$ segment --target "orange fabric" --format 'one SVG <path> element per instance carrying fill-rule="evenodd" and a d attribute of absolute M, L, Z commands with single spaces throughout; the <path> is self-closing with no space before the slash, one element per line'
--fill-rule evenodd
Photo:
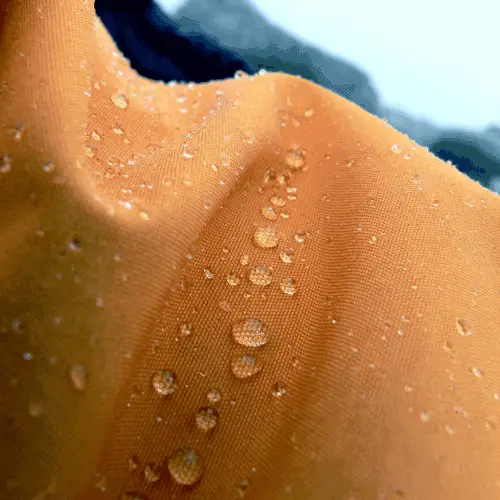
<path fill-rule="evenodd" d="M 500 279 L 499 198 L 440 161 L 383 122 L 332 93 L 299 78 L 273 73 L 201 85 L 166 85 L 141 78 L 131 70 L 85 0 L 14 0 L 1 4 L 1 48 L 0 283 L 1 428 L 0 499 L 79 499 L 252 498 L 497 500 L 500 496 L 499 383 Z M 246 374 L 262 369 L 245 379 L 238 356 L 253 355 Z M 212 387 L 221 391 L 220 401 L 206 399 Z"/>

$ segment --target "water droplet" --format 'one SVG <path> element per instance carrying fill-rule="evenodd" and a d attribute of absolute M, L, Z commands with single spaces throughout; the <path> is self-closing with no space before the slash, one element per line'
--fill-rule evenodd
<path fill-rule="evenodd" d="M 239 276 L 235 273 L 230 273 L 227 277 L 227 283 L 232 286 L 236 286 L 239 285 L 241 280 Z"/>
<path fill-rule="evenodd" d="M 370 244 L 375 244 L 377 241 L 377 237 L 374 235 L 372 235 L 369 241 Z"/>
<path fill-rule="evenodd" d="M 121 495 L 120 500 L 147 500 L 147 497 L 140 493 L 135 491 L 131 491 L 133 492 L 128 492 Z"/>
<path fill-rule="evenodd" d="M 307 109 L 306 109 L 304 113 L 304 116 L 308 118 L 312 116 L 313 116 L 314 112 L 315 111 L 311 108 Z"/>
<path fill-rule="evenodd" d="M 158 370 L 154 375 L 152 379 L 152 385 L 156 392 L 161 395 L 168 395 L 173 393 L 177 388 L 176 381 L 176 377 L 173 371 L 167 370 Z"/>
<path fill-rule="evenodd" d="M 120 92 L 116 92 L 111 95 L 111 99 L 115 106 L 119 108 L 123 109 L 127 108 L 129 104 L 128 99 L 124 93 Z"/>
<path fill-rule="evenodd" d="M 84 366 L 77 364 L 70 366 L 69 374 L 70 380 L 73 386 L 76 390 L 83 391 L 85 390 L 87 383 L 87 374 Z"/>
<path fill-rule="evenodd" d="M 91 135 L 92 139 L 96 141 L 100 141 L 101 140 L 101 136 L 95 131 L 92 131 Z"/>
<path fill-rule="evenodd" d="M 237 358 L 233 359 L 231 366 L 233 374 L 240 379 L 244 379 L 252 376 L 260 372 L 262 368 L 262 366 L 255 356 L 247 354 Z"/>
<path fill-rule="evenodd" d="M 210 430 L 214 429 L 218 422 L 219 416 L 218 412 L 214 409 L 210 407 L 204 407 L 199 409 L 196 415 L 196 426 L 201 430 L 206 432 Z"/>
<path fill-rule="evenodd" d="M 289 219 L 290 217 L 290 213 L 286 211 L 284 211 L 280 213 L 280 217 L 282 217 L 284 219 Z"/>
<path fill-rule="evenodd" d="M 446 433 L 450 435 L 454 434 L 454 429 L 449 425 L 445 425 L 444 428 Z"/>
<path fill-rule="evenodd" d="M 262 216 L 263 215 L 266 219 L 271 220 L 276 220 L 278 216 L 274 208 L 270 206 L 266 206 L 261 209 Z"/>
<path fill-rule="evenodd" d="M 118 126 L 114 126 L 113 128 L 113 132 L 118 135 L 122 135 L 124 134 L 124 130 L 120 127 Z"/>
<path fill-rule="evenodd" d="M 440 204 L 439 200 L 434 200 L 431 205 L 432 208 L 439 208 Z"/>
<path fill-rule="evenodd" d="M 204 269 L 203 272 L 207 280 L 211 280 L 214 279 L 214 274 L 208 269 Z"/>
<path fill-rule="evenodd" d="M 53 172 L 55 170 L 55 166 L 52 162 L 48 162 L 44 164 L 42 168 L 44 172 L 49 173 Z"/>
<path fill-rule="evenodd" d="M 249 264 L 249 256 L 245 254 L 246 255 L 242 255 L 240 259 L 240 264 L 245 266 Z"/>
<path fill-rule="evenodd" d="M 133 455 L 127 459 L 127 467 L 129 472 L 134 472 L 139 466 L 139 461 L 137 457 L 138 456 Z"/>
<path fill-rule="evenodd" d="M 219 302 L 219 307 L 225 312 L 231 312 L 232 309 L 231 306 L 228 301 L 224 300 L 223 300 Z"/>
<path fill-rule="evenodd" d="M 193 449 L 189 448 L 184 448 L 176 451 L 168 460 L 168 469 L 174 481 L 181 485 L 192 485 L 199 481 L 203 473 L 203 466 L 200 455 Z"/>
<path fill-rule="evenodd" d="M 214 388 L 213 388 L 208 391 L 207 395 L 207 399 L 210 403 L 215 404 L 219 403 L 222 397 L 221 393 L 218 389 Z"/>
<path fill-rule="evenodd" d="M 252 269 L 249 274 L 249 279 L 252 283 L 256 285 L 265 286 L 270 284 L 272 280 L 272 273 L 271 269 L 264 265 L 262 266 L 258 266 Z"/>
<path fill-rule="evenodd" d="M 291 249 L 287 249 L 289 250 L 284 250 L 281 252 L 280 253 L 280 258 L 284 263 L 289 264 L 293 263 L 294 257 L 294 251 Z"/>
<path fill-rule="evenodd" d="M 251 347 L 257 347 L 265 345 L 269 339 L 269 332 L 267 326 L 263 324 L 260 320 L 252 318 L 247 318 L 232 325 L 232 334 L 235 342 L 241 345 Z"/>
<path fill-rule="evenodd" d="M 147 481 L 153 483 L 158 482 L 160 479 L 160 470 L 157 464 L 147 464 L 144 470 L 144 476 L 146 480 Z"/>
<path fill-rule="evenodd" d="M 272 196 L 270 200 L 272 204 L 278 207 L 282 207 L 286 205 L 286 201 L 283 197 L 279 196 Z"/>
<path fill-rule="evenodd" d="M 191 335 L 193 330 L 193 327 L 191 323 L 183 323 L 179 328 L 180 334 L 185 337 Z"/>
<path fill-rule="evenodd" d="M 255 244 L 263 248 L 275 248 L 278 244 L 278 237 L 274 228 L 270 227 L 265 227 L 263 228 L 258 228 L 254 235 L 254 240 Z"/>
<path fill-rule="evenodd" d="M 281 290 L 287 295 L 291 296 L 295 294 L 297 292 L 297 288 L 296 283 L 294 279 L 290 277 L 286 277 L 281 281 L 280 286 Z"/>
<path fill-rule="evenodd" d="M 295 233 L 294 238 L 298 243 L 304 243 L 306 238 L 306 232 L 302 230 Z"/>
<path fill-rule="evenodd" d="M 30 402 L 28 408 L 28 415 L 34 418 L 39 418 L 43 413 L 43 407 L 39 404 L 35 402 Z"/>
<path fill-rule="evenodd" d="M 480 368 L 476 367 L 473 367 L 469 370 L 475 377 L 480 378 L 483 376 L 483 372 Z"/>
<path fill-rule="evenodd" d="M 430 421 L 431 417 L 430 413 L 426 411 L 422 411 L 420 415 L 420 418 L 423 423 L 427 423 Z"/>
<path fill-rule="evenodd" d="M 285 384 L 282 382 L 278 382 L 273 385 L 271 394 L 273 395 L 271 396 L 277 397 L 279 398 L 283 396 L 287 393 L 287 389 Z"/>
<path fill-rule="evenodd" d="M 0 173 L 8 173 L 11 169 L 11 164 L 12 160 L 10 156 L 7 154 L 3 154 L 1 159 L 0 168 Z"/>
<path fill-rule="evenodd" d="M 403 157 L 404 159 L 409 160 L 413 158 L 414 152 L 412 151 L 408 151 L 410 152 L 405 153 Z"/>
<path fill-rule="evenodd" d="M 244 498 L 246 495 L 246 491 L 250 485 L 250 481 L 246 478 L 240 482 L 240 483 L 237 489 L 238 494 L 240 498 Z"/>
<path fill-rule="evenodd" d="M 391 151 L 396 154 L 401 154 L 402 150 L 400 146 L 398 144 L 394 144 L 391 148 Z"/>
<path fill-rule="evenodd" d="M 305 160 L 303 152 L 299 150 L 293 149 L 294 150 L 289 150 L 286 154 L 285 160 L 289 167 L 290 167 L 295 170 L 300 168 L 304 166 L 305 162 Z"/>
<path fill-rule="evenodd" d="M 149 221 L 150 219 L 149 215 L 148 213 L 144 211 L 140 211 L 139 213 L 139 217 L 143 220 L 145 221 Z"/>
<path fill-rule="evenodd" d="M 456 326 L 459 335 L 464 336 L 472 336 L 472 332 L 469 324 L 465 320 L 461 319 L 457 319 Z"/>
<path fill-rule="evenodd" d="M 295 368 L 300 368 L 301 365 L 300 361 L 298 357 L 294 357 L 292 360 L 292 366 Z"/>
<path fill-rule="evenodd" d="M 23 138 L 26 127 L 25 126 L 22 122 L 17 122 L 12 130 L 13 138 L 15 141 L 20 142 Z"/>
<path fill-rule="evenodd" d="M 104 493 L 107 491 L 107 480 L 106 476 L 98 473 L 97 478 L 94 484 L 94 486 L 99 492 Z"/>

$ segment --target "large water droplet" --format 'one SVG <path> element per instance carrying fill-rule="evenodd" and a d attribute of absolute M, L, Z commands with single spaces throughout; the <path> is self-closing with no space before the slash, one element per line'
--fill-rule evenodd
<path fill-rule="evenodd" d="M 174 481 L 181 485 L 192 485 L 199 481 L 203 473 L 203 466 L 200 455 L 193 449 L 189 448 L 184 448 L 176 451 L 168 460 L 168 469 Z"/>
<path fill-rule="evenodd" d="M 296 283 L 294 279 L 290 277 L 286 277 L 281 281 L 280 286 L 281 289 L 285 294 L 290 296 L 295 294 L 297 291 L 297 287 Z"/>
<path fill-rule="evenodd" d="M 266 266 L 257 266 L 250 271 L 249 275 L 249 279 L 253 284 L 261 286 L 265 286 L 270 284 L 272 280 L 272 273 L 271 269 Z"/>
<path fill-rule="evenodd" d="M 158 394 L 163 395 L 168 395 L 173 393 L 177 388 L 176 381 L 176 377 L 173 371 L 167 370 L 158 370 L 154 375 L 152 379 L 152 383 L 153 387 Z"/>
<path fill-rule="evenodd" d="M 233 359 L 231 366 L 233 374 L 240 379 L 244 379 L 252 376 L 260 372 L 262 368 L 261 364 L 255 356 L 249 354 Z"/>
<path fill-rule="evenodd" d="M 219 403 L 222 397 L 221 393 L 218 389 L 214 388 L 211 388 L 207 394 L 207 399 L 210 403 L 214 404 Z"/>
<path fill-rule="evenodd" d="M 147 464 L 144 470 L 144 476 L 146 480 L 147 481 L 153 483 L 158 482 L 160 479 L 160 469 L 158 465 L 154 464 Z"/>
<path fill-rule="evenodd" d="M 87 385 L 87 375 L 85 367 L 79 364 L 71 365 L 69 372 L 70 380 L 72 384 L 75 389 L 80 391 L 84 391 Z"/>
<path fill-rule="evenodd" d="M 278 216 L 274 208 L 270 206 L 266 206 L 261 209 L 262 216 L 263 215 L 266 219 L 271 220 L 276 220 Z"/>
<path fill-rule="evenodd" d="M 119 108 L 123 109 L 127 108 L 129 104 L 128 99 L 124 93 L 120 92 L 116 92 L 112 94 L 111 99 L 114 104 Z"/>
<path fill-rule="evenodd" d="M 284 263 L 289 264 L 293 263 L 294 257 L 294 251 L 291 249 L 287 249 L 289 250 L 284 250 L 281 252 L 280 253 L 280 258 Z"/>
<path fill-rule="evenodd" d="M 285 158 L 287 165 L 293 169 L 298 169 L 304 166 L 305 162 L 305 159 L 302 151 L 294 149 L 293 150 L 289 150 L 286 154 Z"/>
<path fill-rule="evenodd" d="M 232 325 L 232 332 L 235 342 L 241 345 L 251 347 L 257 347 L 265 345 L 269 339 L 269 332 L 267 326 L 263 324 L 260 320 L 252 318 L 247 318 Z"/>
<path fill-rule="evenodd" d="M 263 228 L 258 228 L 254 235 L 254 242 L 259 246 L 263 248 L 275 248 L 278 244 L 278 237 L 274 228 L 270 227 L 265 227 Z"/>
<path fill-rule="evenodd" d="M 196 426 L 201 430 L 206 432 L 213 429 L 217 424 L 219 416 L 217 411 L 213 408 L 209 407 L 204 407 L 199 409 L 196 415 Z"/>
<path fill-rule="evenodd" d="M 456 326 L 459 335 L 464 336 L 472 336 L 472 332 L 470 326 L 466 320 L 461 319 L 457 319 Z"/>

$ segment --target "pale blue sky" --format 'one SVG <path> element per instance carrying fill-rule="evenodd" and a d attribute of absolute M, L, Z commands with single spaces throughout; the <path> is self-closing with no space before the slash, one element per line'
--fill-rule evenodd
<path fill-rule="evenodd" d="M 292 2 L 292 0 L 251 0 L 268 19 L 299 37 L 356 64 L 371 76 L 385 103 L 442 125 L 451 125 L 480 128 L 493 122 L 500 123 L 500 43 L 498 39 L 498 24 L 500 17 L 500 3 L 496 0 L 475 0 L 471 2 L 458 2 L 454 0 L 416 0 L 407 3 L 401 0 L 353 1 L 312 0 Z M 156 0 L 172 13 L 187 0 Z"/>

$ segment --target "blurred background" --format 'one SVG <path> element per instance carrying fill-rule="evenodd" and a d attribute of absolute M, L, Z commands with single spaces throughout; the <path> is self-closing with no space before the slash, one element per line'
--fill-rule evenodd
<path fill-rule="evenodd" d="M 299 75 L 332 90 L 382 118 L 445 161 L 451 161 L 457 168 L 489 189 L 500 192 L 500 67 L 498 63 L 496 35 L 500 4 L 491 0 L 479 0 L 461 5 L 451 0 L 422 0 L 405 3 L 400 0 L 386 0 L 336 3 L 329 0 L 310 0 L 299 2 L 287 0 L 96 0 L 96 10 L 123 53 L 139 73 L 155 80 L 197 82 L 232 77 L 236 71 L 255 72 L 262 68 Z"/>

